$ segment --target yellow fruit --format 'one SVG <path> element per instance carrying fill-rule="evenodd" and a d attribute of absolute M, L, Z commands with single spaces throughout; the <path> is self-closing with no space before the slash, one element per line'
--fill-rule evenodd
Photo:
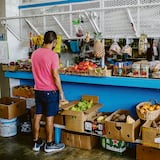
<path fill-rule="evenodd" d="M 97 118 L 97 122 L 101 123 L 104 119 L 104 116 L 100 116 Z"/>

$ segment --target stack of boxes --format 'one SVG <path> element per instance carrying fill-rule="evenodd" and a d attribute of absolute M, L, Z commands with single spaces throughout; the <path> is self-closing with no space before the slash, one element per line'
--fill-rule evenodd
<path fill-rule="evenodd" d="M 24 99 L 16 98 L 6 97 L 4 97 L 0 99 L 0 136 L 4 137 L 8 137 L 13 136 L 17 134 L 17 117 L 22 115 L 26 113 L 26 101 Z"/>
<path fill-rule="evenodd" d="M 97 115 L 98 111 L 98 110 L 102 105 L 98 103 L 98 96 L 83 95 L 82 98 L 84 100 L 92 100 L 93 102 L 93 106 L 90 108 L 84 111 L 73 111 L 72 112 L 71 107 L 77 104 L 80 100 L 73 101 L 67 104 L 62 106 L 63 112 L 62 110 L 62 115 L 64 115 L 65 119 L 65 130 L 62 135 L 62 140 L 65 144 L 73 147 L 77 147 L 85 149 L 91 149 L 96 145 L 98 141 L 98 137 L 93 135 L 88 134 L 84 134 L 85 130 L 85 121 L 91 120 L 93 117 Z"/>

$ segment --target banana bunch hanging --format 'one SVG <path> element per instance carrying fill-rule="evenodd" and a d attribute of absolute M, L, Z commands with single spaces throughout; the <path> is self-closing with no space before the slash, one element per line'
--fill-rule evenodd
<path fill-rule="evenodd" d="M 33 36 L 31 37 L 32 43 L 35 47 L 36 46 L 41 47 L 43 44 L 44 39 L 44 35 L 36 35 L 38 36 Z"/>

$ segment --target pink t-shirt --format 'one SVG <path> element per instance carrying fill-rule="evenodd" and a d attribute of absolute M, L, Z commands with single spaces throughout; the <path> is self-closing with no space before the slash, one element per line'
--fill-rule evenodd
<path fill-rule="evenodd" d="M 59 59 L 58 54 L 55 53 L 49 49 L 45 48 L 40 48 L 33 52 L 33 53 L 31 57 L 32 63 L 32 71 L 34 78 L 35 86 L 34 84 L 34 89 L 37 90 L 48 91 L 57 90 L 57 88 L 54 82 L 54 80 L 52 74 L 52 69 L 59 68 Z"/>

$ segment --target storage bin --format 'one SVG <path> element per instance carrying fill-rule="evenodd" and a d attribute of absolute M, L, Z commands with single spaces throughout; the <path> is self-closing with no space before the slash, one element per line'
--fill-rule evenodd
<path fill-rule="evenodd" d="M 5 119 L 0 118 L 0 136 L 4 137 L 8 137 L 13 136 L 17 134 L 17 118 L 9 119 L 11 120 Z"/>

